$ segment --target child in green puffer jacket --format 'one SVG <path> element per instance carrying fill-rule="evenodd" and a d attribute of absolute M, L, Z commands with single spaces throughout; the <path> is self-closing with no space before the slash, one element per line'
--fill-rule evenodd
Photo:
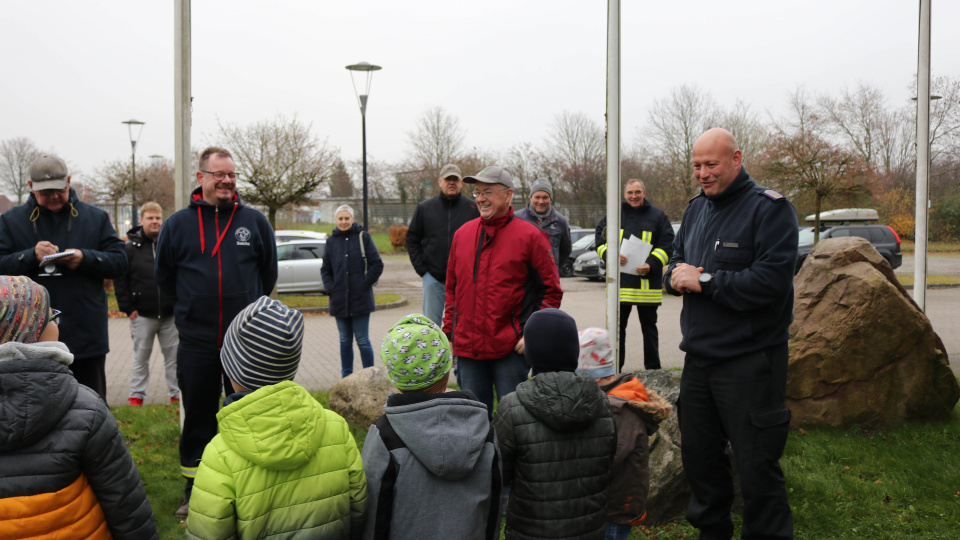
<path fill-rule="evenodd" d="M 219 433 L 205 448 L 191 497 L 186 536 L 190 538 L 310 538 L 337 539 L 360 538 L 367 501 L 365 475 L 356 443 L 342 417 L 322 407 L 304 388 L 292 381 L 298 368 L 302 345 L 303 323 L 302 314 L 265 295 L 236 316 L 225 335 L 221 356 L 223 368 L 237 393 L 227 396 L 218 415 Z"/>

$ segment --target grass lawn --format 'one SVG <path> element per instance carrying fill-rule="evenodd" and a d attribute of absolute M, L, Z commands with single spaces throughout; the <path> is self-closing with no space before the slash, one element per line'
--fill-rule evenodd
<path fill-rule="evenodd" d="M 883 430 L 839 429 L 812 427 L 792 430 L 781 464 L 784 470 L 794 516 L 796 539 L 918 538 L 923 539 L 960 538 L 960 460 L 954 458 L 960 443 L 960 406 L 950 422 L 906 425 Z M 183 524 L 172 515 L 182 499 L 183 480 L 180 475 L 177 448 L 179 437 L 179 408 L 167 405 L 147 405 L 141 407 L 121 406 L 112 408 L 132 456 L 138 466 L 159 526 L 161 538 L 183 538 Z M 684 520 L 663 526 L 636 530 L 630 539 L 695 539 L 696 531 Z M 367 426 L 351 426 L 358 445 L 362 448 Z M 327 393 L 320 393 L 315 396 L 326 407 Z M 739 517 L 734 517 L 739 532 Z"/>
<path fill-rule="evenodd" d="M 951 254 L 953 255 L 960 254 L 960 242 L 928 242 L 928 253 L 937 254 Z M 901 250 L 903 254 L 913 255 L 915 251 L 915 242 L 911 240 L 903 240 L 901 244 Z"/>

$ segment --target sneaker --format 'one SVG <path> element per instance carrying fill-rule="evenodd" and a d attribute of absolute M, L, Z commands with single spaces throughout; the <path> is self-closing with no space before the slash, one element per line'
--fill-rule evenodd
<path fill-rule="evenodd" d="M 182 502 L 180 507 L 174 513 L 175 517 L 182 519 L 186 519 L 188 517 L 189 509 L 189 503 L 185 498 Z"/>
<path fill-rule="evenodd" d="M 143 401 L 141 398 L 133 397 L 129 397 L 128 400 L 128 404 L 132 406 L 141 406 L 143 405 Z"/>
<path fill-rule="evenodd" d="M 180 398 L 178 397 L 171 397 L 169 400 L 170 404 L 173 405 L 179 405 L 180 401 Z"/>

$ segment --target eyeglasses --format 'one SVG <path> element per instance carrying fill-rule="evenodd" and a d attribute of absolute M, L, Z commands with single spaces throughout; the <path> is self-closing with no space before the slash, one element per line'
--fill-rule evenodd
<path fill-rule="evenodd" d="M 506 188 L 502 188 L 498 189 L 474 190 L 474 196 L 477 197 L 489 198 L 491 195 L 505 191 L 506 191 Z"/>
<path fill-rule="evenodd" d="M 200 171 L 204 173 L 211 174 L 217 181 L 221 181 L 228 176 L 232 180 L 236 180 L 240 177 L 239 173 L 234 172 L 230 173 L 227 173 L 219 171 L 215 172 L 203 170 Z"/>
<path fill-rule="evenodd" d="M 60 310 L 50 308 L 51 314 L 49 317 L 47 322 L 48 324 L 52 322 L 58 325 L 60 324 L 60 320 L 62 313 Z"/>

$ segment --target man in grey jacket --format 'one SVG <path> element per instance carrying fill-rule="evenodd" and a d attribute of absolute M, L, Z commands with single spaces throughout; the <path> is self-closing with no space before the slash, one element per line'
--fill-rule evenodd
<path fill-rule="evenodd" d="M 530 199 L 526 207 L 516 213 L 516 216 L 535 225 L 541 230 L 547 233 L 550 242 L 552 253 L 559 270 L 563 262 L 569 257 L 572 250 L 572 245 L 570 229 L 567 218 L 555 210 L 552 205 L 553 196 L 552 185 L 548 179 L 542 178 L 537 180 L 532 186 Z"/>
<path fill-rule="evenodd" d="M 437 325 L 424 315 L 413 314 L 405 317 L 389 330 L 382 343 L 381 358 L 387 368 L 390 381 L 401 393 L 388 395 L 384 414 L 370 427 L 362 452 L 368 492 L 367 519 L 363 539 L 381 538 L 419 540 L 437 537 L 440 530 L 443 537 L 470 540 L 495 540 L 500 538 L 499 504 L 501 491 L 499 451 L 485 406 L 469 391 L 446 392 L 452 357 L 449 342 Z M 418 518 L 429 515 L 431 519 Z"/>

